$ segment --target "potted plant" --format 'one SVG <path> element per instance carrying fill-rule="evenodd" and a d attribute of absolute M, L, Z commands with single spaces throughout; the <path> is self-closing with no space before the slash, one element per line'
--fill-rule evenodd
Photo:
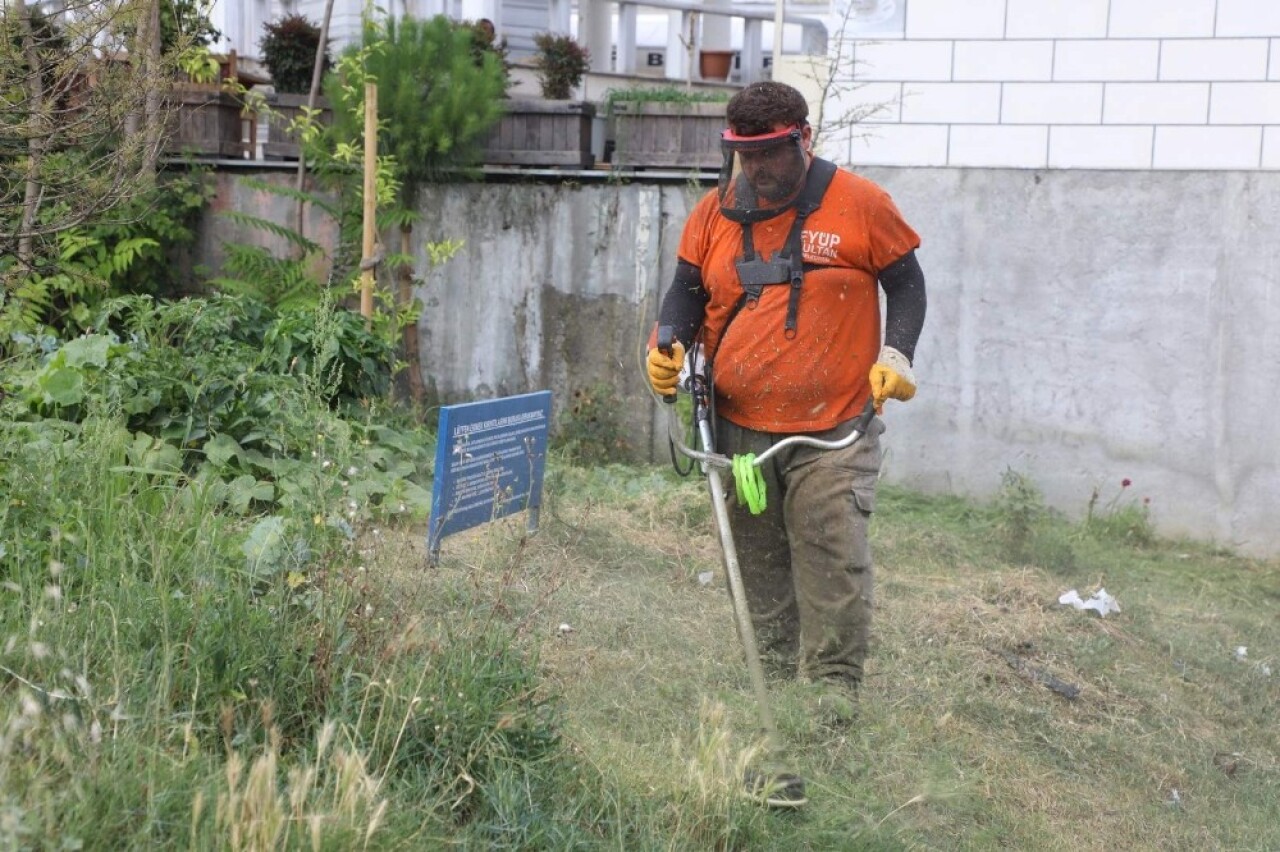
<path fill-rule="evenodd" d="M 275 93 L 266 98 L 268 137 L 263 149 L 263 156 L 270 159 L 293 159 L 299 156 L 299 144 L 295 134 L 290 132 L 290 126 L 308 104 L 317 51 L 323 50 L 322 74 L 328 71 L 330 60 L 327 47 L 320 44 L 320 27 L 301 14 L 291 14 L 264 25 L 264 35 L 260 42 L 263 63 L 271 77 Z M 327 100 L 317 97 L 316 108 L 321 110 L 321 124 L 330 121 Z"/>
<path fill-rule="evenodd" d="M 552 100 L 566 100 L 570 98 L 573 90 L 579 85 L 589 66 L 589 52 L 570 36 L 545 32 L 536 35 L 534 40 L 537 51 L 536 65 L 543 97 Z"/>
<path fill-rule="evenodd" d="M 728 94 L 721 92 L 698 92 L 672 86 L 651 88 L 641 87 L 608 91 L 606 103 L 613 130 L 614 145 L 611 162 L 615 166 L 715 169 L 721 166 L 720 135 L 724 128 Z"/>
<path fill-rule="evenodd" d="M 588 66 L 588 53 L 569 36 L 543 33 L 534 38 L 539 51 L 536 62 L 543 98 L 511 98 L 504 103 L 505 113 L 486 143 L 485 162 L 493 165 L 548 166 L 590 169 L 594 162 L 591 141 L 595 106 L 589 102 L 569 100 L 574 89 L 580 84 Z"/>

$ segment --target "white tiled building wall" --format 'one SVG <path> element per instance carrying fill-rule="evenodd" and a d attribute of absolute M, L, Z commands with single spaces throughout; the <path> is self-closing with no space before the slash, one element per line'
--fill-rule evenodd
<path fill-rule="evenodd" d="M 902 30 L 840 45 L 848 102 L 885 104 L 887 108 L 841 136 L 831 138 L 824 150 L 855 165 L 1132 169 L 1280 169 L 1280 0 L 896 0 L 904 13 Z"/>

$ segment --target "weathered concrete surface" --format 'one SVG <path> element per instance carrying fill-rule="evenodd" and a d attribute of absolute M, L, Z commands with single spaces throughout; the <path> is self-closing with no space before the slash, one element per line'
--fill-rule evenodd
<path fill-rule="evenodd" d="M 420 294 L 425 306 L 420 324 L 425 380 L 435 397 L 445 402 L 474 397 L 500 396 L 542 388 L 553 389 L 557 417 L 572 403 L 575 393 L 588 392 L 602 382 L 613 387 L 619 413 L 633 457 L 657 457 L 651 407 L 642 366 L 642 340 L 657 317 L 657 297 L 674 272 L 674 247 L 691 205 L 704 190 L 685 184 L 492 184 L 425 188 L 421 196 L 420 267 L 426 269 L 425 241 L 464 239 L 464 249 L 448 263 L 426 272 Z"/>
<path fill-rule="evenodd" d="M 1152 518 L 1162 532 L 1212 540 L 1256 554 L 1280 554 L 1280 333 L 1280 173 L 875 169 L 864 172 L 889 190 L 925 240 L 920 254 L 929 282 L 929 315 L 917 355 L 918 397 L 889 407 L 885 479 L 931 491 L 990 497 L 1007 467 L 1029 475 L 1058 509 L 1080 515 L 1096 487 L 1106 502 L 1129 479 L 1125 500 L 1149 497 Z M 561 412 L 574 393 L 602 381 L 613 384 L 636 451 L 664 461 L 666 442 L 652 432 L 660 412 L 645 393 L 639 340 L 655 319 L 658 294 L 669 284 L 680 227 L 700 188 L 677 184 L 565 183 L 459 185 L 424 189 L 416 243 L 423 283 L 422 354 L 426 381 L 442 402 L 552 388 Z M 437 269 L 427 269 L 423 241 L 448 237 L 467 241 L 460 255 Z M 239 193 L 234 204 L 277 203 L 264 196 Z"/>
<path fill-rule="evenodd" d="M 1031 475 L 1052 505 L 1080 515 L 1096 486 L 1106 501 L 1130 478 L 1125 501 L 1149 498 L 1152 518 L 1163 532 L 1212 540 L 1253 553 L 1280 553 L 1280 334 L 1280 240 L 1280 175 L 1266 173 L 895 170 L 870 174 L 890 190 L 925 239 L 920 253 L 930 285 L 929 317 L 917 355 L 920 390 L 917 400 L 890 412 L 888 478 L 927 490 L 990 495 L 1007 466 Z"/>

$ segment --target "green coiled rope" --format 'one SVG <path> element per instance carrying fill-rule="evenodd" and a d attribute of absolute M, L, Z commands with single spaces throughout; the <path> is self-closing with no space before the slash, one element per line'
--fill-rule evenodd
<path fill-rule="evenodd" d="M 738 501 L 747 506 L 753 515 L 760 515 L 765 509 L 767 504 L 766 495 L 766 485 L 762 471 L 754 465 L 755 455 L 751 453 L 733 456 L 732 467 Z"/>

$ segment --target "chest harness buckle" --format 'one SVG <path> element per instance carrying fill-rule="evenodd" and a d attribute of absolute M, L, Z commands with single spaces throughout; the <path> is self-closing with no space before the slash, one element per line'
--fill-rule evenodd
<path fill-rule="evenodd" d="M 734 262 L 743 294 L 733 309 L 724 330 L 743 307 L 754 309 L 766 286 L 786 284 L 790 286 L 784 333 L 789 340 L 796 336 L 798 310 L 804 273 L 802 237 L 803 226 L 809 214 L 818 209 L 837 168 L 834 163 L 815 157 L 808 170 L 804 188 L 795 203 L 796 216 L 783 247 L 767 261 L 759 257 L 754 247 L 751 222 L 742 223 L 743 256 Z"/>

